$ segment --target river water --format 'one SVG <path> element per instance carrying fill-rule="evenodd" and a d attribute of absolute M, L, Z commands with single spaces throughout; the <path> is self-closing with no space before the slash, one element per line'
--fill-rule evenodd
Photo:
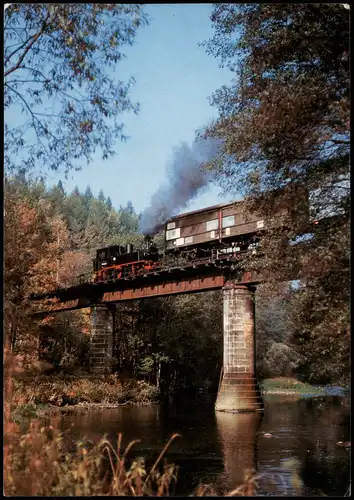
<path fill-rule="evenodd" d="M 149 465 L 154 461 L 173 433 L 178 433 L 182 436 L 174 440 L 167 453 L 167 461 L 178 465 L 178 481 L 174 491 L 175 495 L 192 494 L 199 484 L 213 484 L 216 491 L 220 494 L 236 487 L 242 482 L 245 469 L 255 469 L 259 477 L 258 482 L 260 495 L 345 495 L 350 482 L 350 448 L 341 447 L 336 443 L 350 441 L 350 404 L 348 399 L 336 396 L 299 399 L 289 396 L 265 396 L 265 411 L 263 415 L 253 413 L 235 414 L 215 412 L 211 398 L 204 398 L 196 401 L 176 403 L 172 406 L 126 407 L 111 409 L 74 411 L 62 416 L 61 427 L 73 441 L 85 438 L 97 443 L 104 434 L 115 444 L 119 432 L 123 434 L 123 449 L 130 441 L 138 439 L 142 442 L 135 445 L 130 455 L 134 457 L 144 457 Z M 293 478 L 299 477 L 295 485 Z"/>

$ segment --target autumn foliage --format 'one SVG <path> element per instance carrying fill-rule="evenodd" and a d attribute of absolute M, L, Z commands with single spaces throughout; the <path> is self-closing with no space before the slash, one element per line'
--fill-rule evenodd
<path fill-rule="evenodd" d="M 21 190 L 16 182 L 9 180 L 6 184 L 4 209 L 5 215 L 4 282 L 5 280 L 4 295 L 5 336 L 11 351 L 24 356 L 28 356 L 37 359 L 39 346 L 39 332 L 45 327 L 56 322 L 55 317 L 50 317 L 40 320 L 35 320 L 31 315 L 35 310 L 36 305 L 31 300 L 31 294 L 36 293 L 41 293 L 55 289 L 65 279 L 82 271 L 84 259 L 86 263 L 89 257 L 76 254 L 70 251 L 69 233 L 63 217 L 58 214 L 51 213 L 49 200 L 37 199 Z"/>
<path fill-rule="evenodd" d="M 209 166 L 228 193 L 244 195 L 250 208 L 271 218 L 279 205 L 292 210 L 282 225 L 273 220 L 262 235 L 261 254 L 251 265 L 262 271 L 269 281 L 300 279 L 300 284 L 291 296 L 293 301 L 289 309 L 293 325 L 293 341 L 303 358 L 298 369 L 313 381 L 322 383 L 349 380 L 349 304 L 350 286 L 349 271 L 350 239 L 349 224 L 350 202 L 350 148 L 349 11 L 344 4 L 307 4 L 261 3 L 257 4 L 216 4 L 212 11 L 213 36 L 205 45 L 208 53 L 218 58 L 229 69 L 231 82 L 214 92 L 211 103 L 218 109 L 218 116 L 207 127 L 204 135 L 221 141 L 220 155 Z M 300 193 L 308 192 L 308 211 Z"/>

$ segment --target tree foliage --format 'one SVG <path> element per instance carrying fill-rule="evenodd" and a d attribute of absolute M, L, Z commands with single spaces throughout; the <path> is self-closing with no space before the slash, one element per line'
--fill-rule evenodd
<path fill-rule="evenodd" d="M 117 368 L 135 377 L 143 376 L 148 382 L 157 384 L 164 395 L 181 391 L 212 388 L 216 393 L 222 362 L 222 298 L 219 291 L 210 293 L 151 299 L 129 306 L 119 305 L 117 320 L 117 341 L 115 353 L 117 360 Z"/>
<path fill-rule="evenodd" d="M 292 306 L 292 290 L 288 283 L 279 283 L 275 284 L 263 283 L 257 287 L 256 300 L 255 306 L 256 310 L 255 318 L 256 322 L 255 326 L 256 330 L 256 352 L 257 374 L 259 378 L 271 378 L 275 376 L 287 376 L 294 375 L 300 360 L 300 356 L 290 341 L 294 331 L 294 327 L 291 316 Z"/>
<path fill-rule="evenodd" d="M 51 290 L 58 284 L 58 263 L 64 254 L 68 241 L 68 235 L 65 223 L 60 215 L 48 216 L 48 202 L 42 198 L 39 202 L 29 196 L 25 197 L 22 189 L 18 192 L 18 186 L 9 182 L 6 187 L 4 208 L 5 212 L 4 222 L 5 228 L 4 269 L 4 279 L 5 283 L 4 292 L 5 336 L 9 339 L 9 343 L 13 348 L 17 342 L 24 341 L 31 329 L 29 315 L 32 310 L 31 303 L 29 299 L 31 294 Z M 32 320 L 32 326 L 36 328 L 34 323 Z M 21 333 L 23 338 L 18 338 Z"/>
<path fill-rule="evenodd" d="M 214 93 L 212 103 L 220 114 L 206 129 L 205 136 L 221 140 L 220 156 L 208 167 L 213 169 L 226 191 L 244 193 L 250 209 L 269 217 L 270 221 L 261 243 L 262 255 L 250 263 L 270 280 L 287 280 L 299 277 L 304 285 L 294 295 L 294 336 L 303 338 L 303 352 L 314 377 L 323 372 L 338 379 L 349 373 L 347 360 L 349 345 L 345 333 L 349 323 L 349 210 L 350 202 L 349 179 L 349 12 L 341 4 L 219 4 L 215 5 L 211 17 L 215 34 L 206 44 L 207 52 L 216 57 L 233 72 L 234 80 Z M 313 342 L 305 339 L 312 335 L 317 346 L 338 333 L 342 340 L 339 359 L 331 358 L 328 349 L 313 349 Z M 309 225 L 304 193 L 309 193 L 310 215 L 321 223 Z M 326 368 L 316 369 L 317 356 L 326 356 Z M 289 212 L 280 219 L 272 216 L 284 208 Z M 323 222 L 326 217 L 333 217 L 331 221 Z"/>
<path fill-rule="evenodd" d="M 78 161 L 84 159 L 90 161 L 97 148 L 101 148 L 104 159 L 113 154 L 113 147 L 117 138 L 124 139 L 122 119 L 122 114 L 128 111 L 138 112 L 138 105 L 131 102 L 128 93 L 135 79 L 131 78 L 124 82 L 116 77 L 114 71 L 118 63 L 125 57 L 122 47 L 133 44 L 138 29 L 148 22 L 140 4 L 15 4 L 9 5 L 5 11 L 4 42 L 5 107 L 6 111 L 5 136 L 5 163 L 8 170 L 21 168 L 41 170 L 44 175 L 50 170 L 62 170 L 66 173 L 72 169 L 79 169 Z"/>

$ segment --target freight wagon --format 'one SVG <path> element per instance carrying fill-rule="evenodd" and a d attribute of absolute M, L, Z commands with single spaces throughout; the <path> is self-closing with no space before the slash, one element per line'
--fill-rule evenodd
<path fill-rule="evenodd" d="M 259 232 L 264 228 L 266 223 L 263 218 L 255 214 L 245 213 L 243 202 L 233 202 L 214 206 L 176 216 L 168 220 L 165 225 L 165 241 L 167 254 L 181 254 L 189 258 L 204 257 L 217 250 L 221 253 L 231 253 L 246 250 L 251 244 L 251 248 L 255 246 L 259 239 Z"/>

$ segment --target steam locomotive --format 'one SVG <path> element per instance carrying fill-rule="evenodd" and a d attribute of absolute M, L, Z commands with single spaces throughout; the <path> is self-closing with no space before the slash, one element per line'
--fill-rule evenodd
<path fill-rule="evenodd" d="M 245 214 L 242 201 L 218 205 L 176 216 L 167 221 L 164 226 L 165 242 L 164 252 L 159 252 L 150 236 L 146 236 L 143 248 L 135 250 L 131 244 L 124 246 L 117 245 L 97 250 L 96 257 L 93 261 L 93 282 L 100 282 L 113 279 L 132 278 L 152 271 L 165 264 L 169 264 L 179 258 L 190 260 L 213 258 L 220 258 L 230 255 L 236 256 L 241 253 L 247 251 L 255 252 L 259 241 L 259 233 L 265 226 L 265 221 L 256 215 L 252 214 Z"/>
<path fill-rule="evenodd" d="M 152 242 L 152 238 L 145 238 L 145 243 L 142 249 L 135 250 L 132 244 L 128 244 L 125 246 L 117 245 L 97 250 L 96 257 L 93 261 L 93 281 L 98 282 L 105 281 L 111 279 L 132 278 L 153 270 L 156 266 L 161 257 L 156 246 Z"/>

